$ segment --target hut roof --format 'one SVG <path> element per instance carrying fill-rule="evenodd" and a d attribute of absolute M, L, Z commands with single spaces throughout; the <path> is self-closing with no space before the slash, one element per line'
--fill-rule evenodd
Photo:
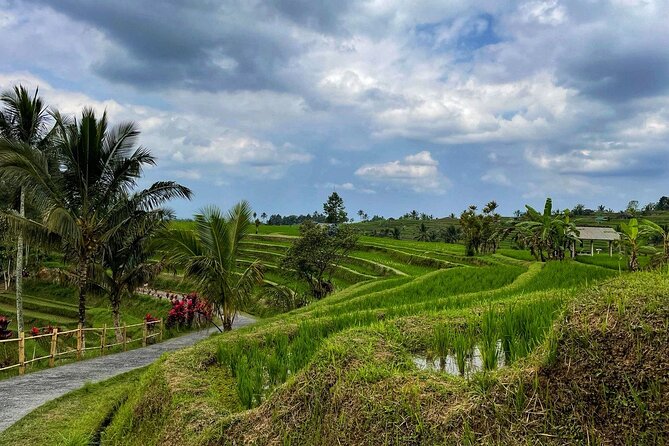
<path fill-rule="evenodd" d="M 578 239 L 583 240 L 594 240 L 615 241 L 620 240 L 620 234 L 612 228 L 608 227 L 575 227 L 579 232 Z"/>

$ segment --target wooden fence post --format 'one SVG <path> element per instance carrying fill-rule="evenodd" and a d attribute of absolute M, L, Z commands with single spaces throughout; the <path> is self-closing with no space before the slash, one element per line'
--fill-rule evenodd
<path fill-rule="evenodd" d="M 162 317 L 160 320 L 160 332 L 159 341 L 162 342 L 163 340 L 163 335 L 164 325 Z"/>
<path fill-rule="evenodd" d="M 18 343 L 18 354 L 19 370 L 19 374 L 22 375 L 25 373 L 25 336 L 24 332 L 19 332 Z"/>
<path fill-rule="evenodd" d="M 54 328 L 52 332 L 50 351 L 49 366 L 50 367 L 54 367 L 55 365 L 55 360 L 57 353 L 57 343 L 58 329 Z"/>
<path fill-rule="evenodd" d="M 127 328 L 125 323 L 124 322 L 123 329 L 123 350 L 126 351 L 127 351 Z"/>
<path fill-rule="evenodd" d="M 147 322 L 145 319 L 143 326 L 143 337 L 142 346 L 145 347 L 146 347 L 147 343 Z"/>
<path fill-rule="evenodd" d="M 101 356 L 102 354 L 103 356 L 105 352 L 106 340 L 106 335 L 107 327 L 105 323 L 102 329 L 101 341 L 100 339 Z"/>
<path fill-rule="evenodd" d="M 76 356 L 77 360 L 81 360 L 82 348 L 83 328 L 81 323 L 79 323 L 78 326 L 77 333 L 76 331 L 77 337 L 77 352 Z"/>

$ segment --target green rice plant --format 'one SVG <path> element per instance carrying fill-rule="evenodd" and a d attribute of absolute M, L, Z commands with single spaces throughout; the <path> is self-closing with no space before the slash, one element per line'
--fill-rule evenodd
<path fill-rule="evenodd" d="M 286 381 L 288 372 L 288 349 L 289 343 L 288 336 L 282 333 L 278 333 L 270 338 L 268 344 L 272 351 L 267 358 L 267 371 L 270 384 L 276 386 Z"/>
<path fill-rule="evenodd" d="M 440 363 L 440 369 L 445 369 L 445 361 L 452 347 L 453 339 L 453 333 L 449 326 L 444 324 L 436 327 L 433 336 L 433 349 L 435 354 L 439 357 Z"/>
<path fill-rule="evenodd" d="M 456 332 L 453 338 L 453 349 L 458 371 L 461 376 L 465 375 L 468 362 L 472 359 L 475 342 L 475 334 L 472 327 L 469 325 L 462 329 Z"/>
<path fill-rule="evenodd" d="M 498 341 L 499 337 L 498 320 L 496 312 L 491 307 L 482 315 L 481 332 L 481 341 L 479 347 L 481 353 L 484 370 L 494 370 L 497 366 L 499 355 Z"/>

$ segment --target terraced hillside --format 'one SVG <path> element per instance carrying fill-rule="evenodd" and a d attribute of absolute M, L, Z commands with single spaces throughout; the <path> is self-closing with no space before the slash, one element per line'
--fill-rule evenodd
<path fill-rule="evenodd" d="M 89 424 L 73 433 L 87 439 L 91 432 L 104 444 L 151 445 L 156 444 L 392 444 L 551 443 L 608 442 L 616 429 L 598 419 L 600 412 L 581 412 L 578 418 L 565 418 L 550 409 L 565 403 L 551 386 L 569 386 L 569 379 L 562 365 L 586 360 L 583 356 L 569 358 L 568 346 L 575 341 L 563 325 L 578 307 L 589 315 L 608 305 L 606 320 L 624 316 L 626 307 L 645 292 L 660 295 L 667 279 L 653 274 L 623 275 L 612 269 L 570 261 L 543 264 L 527 261 L 511 252 L 475 258 L 464 257 L 461 246 L 365 238 L 337 274 L 338 292 L 298 310 L 263 320 L 251 327 L 212 338 L 161 360 L 132 381 L 112 383 L 104 392 L 113 394 L 118 404 L 101 410 L 99 425 Z M 252 236 L 245 246 L 246 262 L 259 257 L 275 267 L 292 239 L 282 234 Z M 648 445 L 665 433 L 661 403 L 645 405 L 647 421 L 628 417 L 630 439 L 646 438 Z M 634 395 L 645 395 L 655 401 L 665 393 L 653 383 L 633 381 L 616 395 L 603 394 L 600 405 L 612 399 L 634 405 Z M 0 439 L 19 438 L 29 443 L 32 423 L 46 423 L 59 405 L 51 405 L 6 432 Z M 79 403 L 66 397 L 63 403 L 75 410 L 89 410 L 95 403 L 83 397 Z M 268 280 L 283 278 L 269 266 Z M 667 308 L 656 303 L 647 310 Z M 647 379 L 664 379 L 650 373 Z M 604 324 L 594 328 L 607 331 Z"/>
<path fill-rule="evenodd" d="M 363 237 L 357 249 L 348 256 L 343 263 L 337 266 L 333 276 L 333 281 L 337 290 L 342 290 L 361 283 L 396 277 L 417 277 L 436 270 L 487 264 L 487 261 L 465 257 L 461 246 L 455 245 L 404 242 Z M 260 260 L 265 268 L 265 282 L 271 284 L 280 284 L 288 286 L 296 291 L 307 293 L 307 285 L 293 279 L 281 269 L 280 263 L 296 236 L 280 233 L 251 235 L 242 243 L 243 249 L 240 256 L 240 269 L 256 260 Z M 190 292 L 194 287 L 177 272 L 163 272 L 152 284 L 155 288 L 179 292 Z"/>

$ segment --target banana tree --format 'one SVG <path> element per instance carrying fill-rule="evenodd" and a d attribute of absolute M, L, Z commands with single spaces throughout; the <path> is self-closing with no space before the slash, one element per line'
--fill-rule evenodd
<path fill-rule="evenodd" d="M 637 218 L 632 218 L 628 223 L 622 222 L 620 226 L 628 252 L 629 257 L 628 264 L 630 271 L 638 271 L 639 267 L 638 256 L 641 245 L 641 241 L 640 237 L 641 233 Z"/>
<path fill-rule="evenodd" d="M 654 236 L 659 238 L 662 242 L 662 250 L 659 256 L 662 262 L 666 262 L 669 258 L 669 225 L 660 226 L 656 223 L 646 219 L 642 220 L 640 227 L 642 235 L 647 236 Z"/>
<path fill-rule="evenodd" d="M 569 248 L 570 244 L 575 242 L 579 233 L 574 224 L 570 219 L 569 211 L 567 210 L 560 214 L 554 215 L 552 211 L 552 199 L 547 197 L 544 208 L 543 213 L 540 213 L 531 206 L 526 205 L 527 212 L 526 213 L 528 220 L 516 223 L 516 227 L 530 246 L 530 248 L 542 261 L 551 260 L 560 260 L 564 259 L 564 253 Z"/>

